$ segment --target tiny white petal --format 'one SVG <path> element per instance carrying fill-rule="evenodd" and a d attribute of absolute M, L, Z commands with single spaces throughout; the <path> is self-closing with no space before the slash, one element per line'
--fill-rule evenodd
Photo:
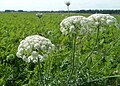
<path fill-rule="evenodd" d="M 46 46 L 44 45 L 42 45 L 41 48 L 42 51 L 46 51 Z"/>
<path fill-rule="evenodd" d="M 35 49 L 39 50 L 40 46 L 39 42 L 38 44 L 37 42 L 34 46 Z"/>
<path fill-rule="evenodd" d="M 31 55 L 34 57 L 38 57 L 38 52 L 34 51 L 33 51 Z"/>

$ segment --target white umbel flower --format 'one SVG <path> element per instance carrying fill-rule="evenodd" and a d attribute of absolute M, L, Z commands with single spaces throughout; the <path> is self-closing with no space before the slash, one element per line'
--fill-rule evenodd
<path fill-rule="evenodd" d="M 114 17 L 109 14 L 92 14 L 92 15 L 88 17 L 88 20 L 92 23 L 90 24 L 94 26 L 103 25 L 111 25 L 112 23 L 116 23 L 116 21 L 117 21 L 115 17 Z"/>
<path fill-rule="evenodd" d="M 38 57 L 38 52 L 37 51 L 33 51 L 31 55 L 34 57 Z"/>
<path fill-rule="evenodd" d="M 43 13 L 37 13 L 36 16 L 40 18 L 43 16 Z"/>
<path fill-rule="evenodd" d="M 85 26 L 89 24 L 87 24 L 88 22 L 88 21 L 86 17 L 80 16 L 72 16 L 68 17 L 62 20 L 62 22 L 60 24 L 60 30 L 63 34 L 67 35 L 69 33 L 76 33 L 77 30 L 75 29 L 80 29 L 80 27 L 87 27 Z"/>
<path fill-rule="evenodd" d="M 49 53 L 53 50 L 54 50 L 55 46 L 56 45 L 52 44 L 50 40 L 44 37 L 37 35 L 32 35 L 34 36 L 29 36 L 25 38 L 25 39 L 21 41 L 19 47 L 18 45 L 18 49 L 16 55 L 17 57 L 21 58 L 26 62 L 32 62 L 30 61 L 37 62 L 39 57 L 40 60 L 44 58 L 42 57 L 46 57 L 44 56 Z"/>
<path fill-rule="evenodd" d="M 39 50 L 40 46 L 39 42 L 38 44 L 37 42 L 34 46 L 35 49 Z"/>
<path fill-rule="evenodd" d="M 75 26 L 73 25 L 71 26 L 70 27 L 70 32 L 75 33 Z"/>

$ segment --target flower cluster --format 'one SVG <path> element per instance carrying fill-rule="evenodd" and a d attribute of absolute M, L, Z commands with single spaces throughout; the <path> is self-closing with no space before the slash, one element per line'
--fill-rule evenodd
<path fill-rule="evenodd" d="M 41 13 L 37 13 L 36 16 L 40 18 L 44 15 Z"/>
<path fill-rule="evenodd" d="M 69 33 L 76 33 L 76 28 L 78 31 L 79 29 L 82 34 L 88 31 L 88 32 L 91 31 L 92 26 L 93 27 L 99 26 L 97 25 L 101 26 L 108 25 L 109 26 L 116 23 L 117 22 L 116 18 L 108 14 L 94 14 L 88 17 L 88 18 L 81 16 L 73 16 L 63 19 L 63 20 L 60 24 L 60 30 L 63 34 L 67 35 Z"/>
<path fill-rule="evenodd" d="M 91 25 L 97 26 L 98 25 L 111 25 L 111 24 L 116 22 L 116 18 L 108 14 L 94 14 L 90 16 L 89 15 L 88 20 L 91 21 Z"/>
<path fill-rule="evenodd" d="M 80 27 L 84 27 L 88 21 L 87 18 L 86 18 L 82 16 L 70 16 L 72 17 L 68 17 L 63 20 L 60 24 L 60 29 L 63 34 L 67 35 L 69 33 L 75 33 L 76 31 L 76 27 L 78 29 Z"/>
<path fill-rule="evenodd" d="M 68 6 L 70 5 L 70 2 L 68 1 L 64 3 Z"/>
<path fill-rule="evenodd" d="M 50 40 L 44 37 L 37 35 L 32 35 L 34 36 L 29 36 L 25 38 L 25 39 L 21 41 L 19 47 L 18 48 L 17 55 L 16 53 L 17 57 L 21 58 L 25 61 L 27 62 L 31 62 L 31 61 L 35 63 L 36 62 L 38 61 L 38 57 L 41 61 L 42 60 L 46 57 L 47 57 L 47 54 L 51 52 L 53 49 L 54 51 L 55 46 L 56 45 L 52 44 Z"/>

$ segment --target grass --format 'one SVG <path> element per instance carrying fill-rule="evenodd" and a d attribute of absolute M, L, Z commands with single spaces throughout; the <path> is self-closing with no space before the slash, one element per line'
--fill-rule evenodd
<path fill-rule="evenodd" d="M 105 26 L 106 30 L 99 32 L 99 48 L 92 50 L 94 46 L 96 37 L 96 34 L 88 34 L 84 39 L 81 34 L 79 36 L 82 41 L 80 44 L 76 38 L 76 46 L 74 46 L 76 50 L 74 60 L 74 70 L 71 76 L 71 69 L 73 69 L 72 62 L 71 57 L 72 59 L 72 38 L 69 38 L 69 36 L 65 36 L 61 33 L 59 29 L 60 27 L 59 25 L 62 20 L 66 17 L 70 16 L 75 15 L 89 16 L 91 14 L 43 14 L 42 20 L 41 23 L 38 17 L 36 17 L 35 13 L 0 13 L 0 85 L 3 86 L 38 86 L 39 82 L 37 68 L 38 70 L 38 65 L 33 63 L 26 63 L 21 59 L 16 57 L 17 48 L 20 43 L 21 40 L 30 35 L 39 34 L 47 38 L 49 38 L 56 47 L 55 51 L 52 52 L 40 65 L 42 80 L 44 85 L 48 86 L 97 86 L 110 86 L 108 85 L 115 86 L 119 86 L 120 84 L 120 48 L 120 44 L 119 37 L 120 29 L 118 29 L 113 26 L 109 28 L 110 27 L 106 27 Z M 117 19 L 120 24 L 120 16 L 118 15 L 114 15 Z M 81 49 L 79 52 L 79 47 L 77 47 L 81 44 Z"/>

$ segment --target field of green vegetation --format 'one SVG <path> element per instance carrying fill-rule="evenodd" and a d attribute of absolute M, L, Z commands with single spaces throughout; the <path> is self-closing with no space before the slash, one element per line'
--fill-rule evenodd
<path fill-rule="evenodd" d="M 99 33 L 99 37 L 97 39 L 97 48 L 95 44 L 94 46 L 96 39 L 96 30 L 93 32 L 86 35 L 77 34 L 77 38 L 74 42 L 71 36 L 62 34 L 60 30 L 60 24 L 63 19 L 69 16 L 83 16 L 87 17 L 92 14 L 60 14 L 56 13 L 52 14 L 43 14 L 41 18 L 39 19 L 36 15 L 36 13 L 0 13 L 0 86 L 120 86 L 120 27 L 118 28 L 113 25 L 109 27 L 108 26 L 102 27 L 103 30 L 100 29 Z M 16 56 L 17 50 L 20 43 L 24 38 L 31 35 L 40 35 L 45 37 L 51 40 L 51 41 L 55 46 L 55 50 L 50 53 L 47 58 L 46 58 L 42 61 L 40 63 L 26 62 Z M 111 16 L 114 16 L 117 20 L 120 25 L 120 15 L 115 14 Z M 76 45 L 74 52 L 73 49 L 73 45 Z M 40 66 L 40 70 L 37 69 L 39 68 L 38 63 Z M 74 53 L 74 57 L 73 59 L 73 55 Z"/>

